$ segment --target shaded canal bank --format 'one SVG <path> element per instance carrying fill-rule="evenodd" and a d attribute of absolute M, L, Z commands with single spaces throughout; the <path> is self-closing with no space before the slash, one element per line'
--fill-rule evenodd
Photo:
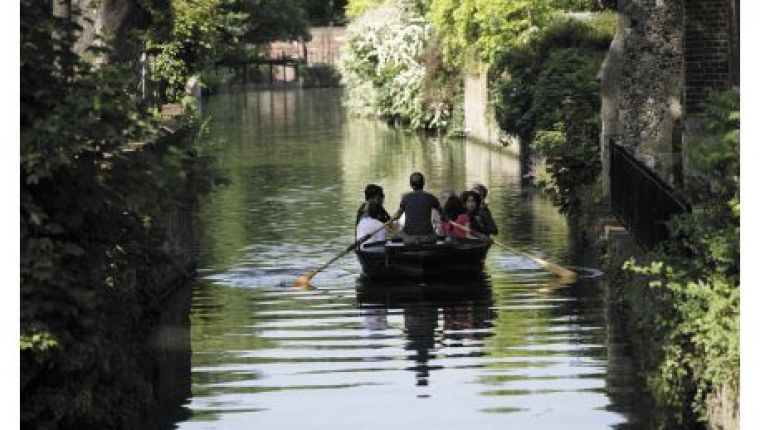
<path fill-rule="evenodd" d="M 61 169 L 55 172 L 57 180 L 45 177 L 25 186 L 27 207 L 33 207 L 38 218 L 22 225 L 21 246 L 27 262 L 22 267 L 22 321 L 25 325 L 21 341 L 21 370 L 22 425 L 37 428 L 132 428 L 156 413 L 158 379 L 162 372 L 148 340 L 152 329 L 166 316 L 166 298 L 195 279 L 198 197 L 206 187 L 208 178 L 196 141 L 197 123 L 175 118 L 164 122 L 159 133 L 147 142 L 136 142 L 114 150 L 102 158 L 87 153 L 79 158 L 79 164 L 67 171 Z"/>
<path fill-rule="evenodd" d="M 199 278 L 190 299 L 189 364 L 174 377 L 181 393 L 190 380 L 190 393 L 175 423 L 178 428 L 327 428 L 415 426 L 426 428 L 497 427 L 648 428 L 651 421 L 624 336 L 618 334 L 597 272 L 588 269 L 579 284 L 563 289 L 529 260 L 493 248 L 489 253 L 485 279 L 467 283 L 433 283 L 426 285 L 369 285 L 358 280 L 359 264 L 349 255 L 315 278 L 316 291 L 292 290 L 289 283 L 352 241 L 354 211 L 362 199 L 363 186 L 370 181 L 385 186 L 387 207 L 394 210 L 413 170 L 425 172 L 432 193 L 449 186 L 461 191 L 476 181 L 488 184 L 490 206 L 505 242 L 568 265 L 571 256 L 566 221 L 544 196 L 520 186 L 519 160 L 489 147 L 452 140 L 426 139 L 367 120 L 346 117 L 340 106 L 340 90 L 296 90 L 218 94 L 209 99 L 212 137 L 226 140 L 218 157 L 233 184 L 214 192 L 201 206 L 199 241 Z"/>

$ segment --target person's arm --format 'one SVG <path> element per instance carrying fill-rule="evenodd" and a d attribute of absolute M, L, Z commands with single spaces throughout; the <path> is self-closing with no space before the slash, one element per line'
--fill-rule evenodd
<path fill-rule="evenodd" d="M 486 208 L 486 209 L 482 210 L 480 220 L 485 234 L 494 235 L 498 234 L 498 229 L 492 217 L 490 210 Z"/>
<path fill-rule="evenodd" d="M 382 212 L 381 215 L 381 220 L 382 222 L 386 222 L 392 218 L 384 207 L 381 207 Z"/>
<path fill-rule="evenodd" d="M 440 218 L 441 221 L 449 221 L 445 213 L 441 207 L 440 203 L 437 198 L 433 198 L 433 208 L 438 211 Z"/>
<path fill-rule="evenodd" d="M 405 210 L 405 195 L 401 200 L 399 208 L 396 212 L 391 218 L 393 220 L 398 220 L 401 216 Z"/>

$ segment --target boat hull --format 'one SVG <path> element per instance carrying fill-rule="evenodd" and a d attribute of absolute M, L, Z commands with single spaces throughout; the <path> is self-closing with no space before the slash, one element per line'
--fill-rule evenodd
<path fill-rule="evenodd" d="M 491 242 L 473 239 L 450 239 L 440 240 L 433 244 L 409 246 L 398 240 L 370 243 L 357 248 L 356 254 L 365 275 L 373 279 L 382 278 L 429 278 L 455 276 L 471 276 L 482 272 L 486 256 Z"/>

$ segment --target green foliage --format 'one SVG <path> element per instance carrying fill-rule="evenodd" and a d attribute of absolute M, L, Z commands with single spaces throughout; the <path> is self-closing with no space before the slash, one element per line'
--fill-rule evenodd
<path fill-rule="evenodd" d="M 249 14 L 248 26 L 244 38 L 245 42 L 251 44 L 263 44 L 278 40 L 296 40 L 300 39 L 309 40 L 308 30 L 309 20 L 307 12 L 298 0 L 261 0 L 255 2 L 249 1 L 246 10 Z"/>
<path fill-rule="evenodd" d="M 404 11 L 419 15 L 425 15 L 429 9 L 432 0 L 348 0 L 346 7 L 346 14 L 349 18 L 354 19 L 358 18 L 365 14 L 369 13 L 373 9 L 385 3 L 399 8 Z"/>
<path fill-rule="evenodd" d="M 310 25 L 314 26 L 344 25 L 346 20 L 346 8 L 347 0 L 300 0 L 301 7 L 307 12 Z"/>
<path fill-rule="evenodd" d="M 594 182 L 601 168 L 598 140 L 600 130 L 599 115 L 600 106 L 599 85 L 596 77 L 614 29 L 612 14 L 598 14 L 590 22 L 567 18 L 556 18 L 527 45 L 502 54 L 490 70 L 496 119 L 502 129 L 528 142 L 533 141 L 536 152 L 545 158 L 548 178 L 540 178 L 541 184 L 550 194 L 563 213 L 573 213 L 580 205 L 582 190 Z"/>
<path fill-rule="evenodd" d="M 340 76 L 337 70 L 333 67 L 329 65 L 323 66 L 316 66 L 298 69 L 301 74 L 303 88 L 340 87 Z"/>
<path fill-rule="evenodd" d="M 162 100 L 174 101 L 183 94 L 185 84 L 189 76 L 198 71 L 204 61 L 208 62 L 235 48 L 241 43 L 247 29 L 250 15 L 245 8 L 247 3 L 240 0 L 172 0 L 173 24 L 170 34 L 151 35 L 146 42 L 146 47 L 153 55 L 151 78 L 158 83 L 159 92 L 158 97 Z"/>
<path fill-rule="evenodd" d="M 384 0 L 348 0 L 346 8 L 346 15 L 350 18 L 356 18 L 361 16 L 367 13 L 372 9 L 378 6 L 384 2 Z"/>
<path fill-rule="evenodd" d="M 617 5 L 617 0 L 553 0 L 553 6 L 558 9 L 566 11 L 599 11 L 609 9 L 615 9 Z"/>
<path fill-rule="evenodd" d="M 442 37 L 444 57 L 448 64 L 460 66 L 464 65 L 464 59 L 473 56 L 486 63 L 491 64 L 499 53 L 525 46 L 539 29 L 545 26 L 553 12 L 550 0 L 432 0 L 428 16 L 435 29 Z"/>
<path fill-rule="evenodd" d="M 431 34 L 429 22 L 412 7 L 387 2 L 356 19 L 347 28 L 346 42 L 341 59 L 340 68 L 346 91 L 345 103 L 353 113 L 379 116 L 389 121 L 409 126 L 416 129 L 429 129 L 444 128 L 448 123 L 451 108 L 444 97 L 435 94 L 431 91 L 425 92 L 424 83 L 427 72 L 423 57 L 427 57 L 433 65 L 435 54 L 425 55 Z M 439 74 L 438 70 L 430 70 L 433 75 Z"/>
<path fill-rule="evenodd" d="M 447 65 L 443 59 L 442 47 L 439 36 L 434 34 L 427 43 L 422 55 L 422 60 L 426 74 L 423 79 L 423 105 L 436 115 L 430 123 L 435 124 L 441 124 L 441 128 L 446 127 L 448 133 L 464 135 L 464 98 L 463 77 L 460 69 Z"/>
<path fill-rule="evenodd" d="M 265 0 L 259 1 L 237 0 L 170 0 L 174 21 L 170 32 L 150 32 L 146 42 L 147 49 L 152 54 L 151 75 L 157 89 L 156 97 L 163 101 L 175 101 L 184 93 L 184 86 L 190 76 L 212 69 L 215 63 L 222 60 L 241 61 L 260 55 L 264 44 L 277 40 L 309 40 L 309 18 L 307 7 L 315 10 L 329 6 L 322 2 L 302 0 Z"/>
<path fill-rule="evenodd" d="M 21 417 L 23 428 L 123 428 L 141 417 L 152 395 L 146 368 L 144 341 L 150 306 L 165 289 L 158 268 L 175 265 L 167 245 L 171 240 L 163 220 L 168 213 L 186 210 L 196 193 L 210 188 L 212 178 L 204 172 L 213 159 L 204 156 L 202 147 L 167 138 L 160 144 L 139 144 L 162 137 L 155 118 L 134 95 L 137 85 L 133 62 L 105 62 L 95 66 L 72 52 L 78 29 L 70 20 L 53 16 L 48 2 L 21 0 L 21 227 Z M 189 123 L 175 126 L 194 131 L 192 118 Z M 105 54 L 112 53 L 108 45 L 100 50 Z"/>
<path fill-rule="evenodd" d="M 738 91 L 714 92 L 705 104 L 706 114 L 702 120 L 706 135 L 690 147 L 692 164 L 699 172 L 687 182 L 687 191 L 695 208 L 694 212 L 676 217 L 668 223 L 673 239 L 645 257 L 651 263 L 640 266 L 631 261 L 624 268 L 645 278 L 655 293 L 646 296 L 645 302 L 654 303 L 659 312 L 642 319 L 642 325 L 647 327 L 660 351 L 650 365 L 649 383 L 662 403 L 675 406 L 690 405 L 679 417 L 681 422 L 706 419 L 705 397 L 725 384 L 737 397 L 739 369 L 739 170 L 738 159 L 739 137 L 739 105 Z"/>

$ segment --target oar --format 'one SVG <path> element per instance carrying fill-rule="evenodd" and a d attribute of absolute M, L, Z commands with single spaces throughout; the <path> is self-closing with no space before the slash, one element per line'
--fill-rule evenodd
<path fill-rule="evenodd" d="M 310 287 L 310 282 L 313 277 L 334 262 L 349 252 L 381 230 L 389 226 L 395 219 L 390 219 L 390 220 L 361 238 L 355 241 L 344 250 L 334 257 L 313 271 L 306 275 L 299 277 L 294 281 L 293 285 L 297 287 L 306 288 Z"/>
<path fill-rule="evenodd" d="M 514 248 L 492 238 L 489 238 L 493 243 L 512 252 L 522 255 L 529 258 L 548 271 L 556 274 L 560 277 L 562 281 L 571 282 L 575 282 L 577 279 L 577 274 L 570 270 L 557 264 L 545 260 Z M 465 226 L 452 221 L 450 221 L 452 225 L 460 228 L 469 233 L 482 238 L 484 235 L 473 231 Z"/>

